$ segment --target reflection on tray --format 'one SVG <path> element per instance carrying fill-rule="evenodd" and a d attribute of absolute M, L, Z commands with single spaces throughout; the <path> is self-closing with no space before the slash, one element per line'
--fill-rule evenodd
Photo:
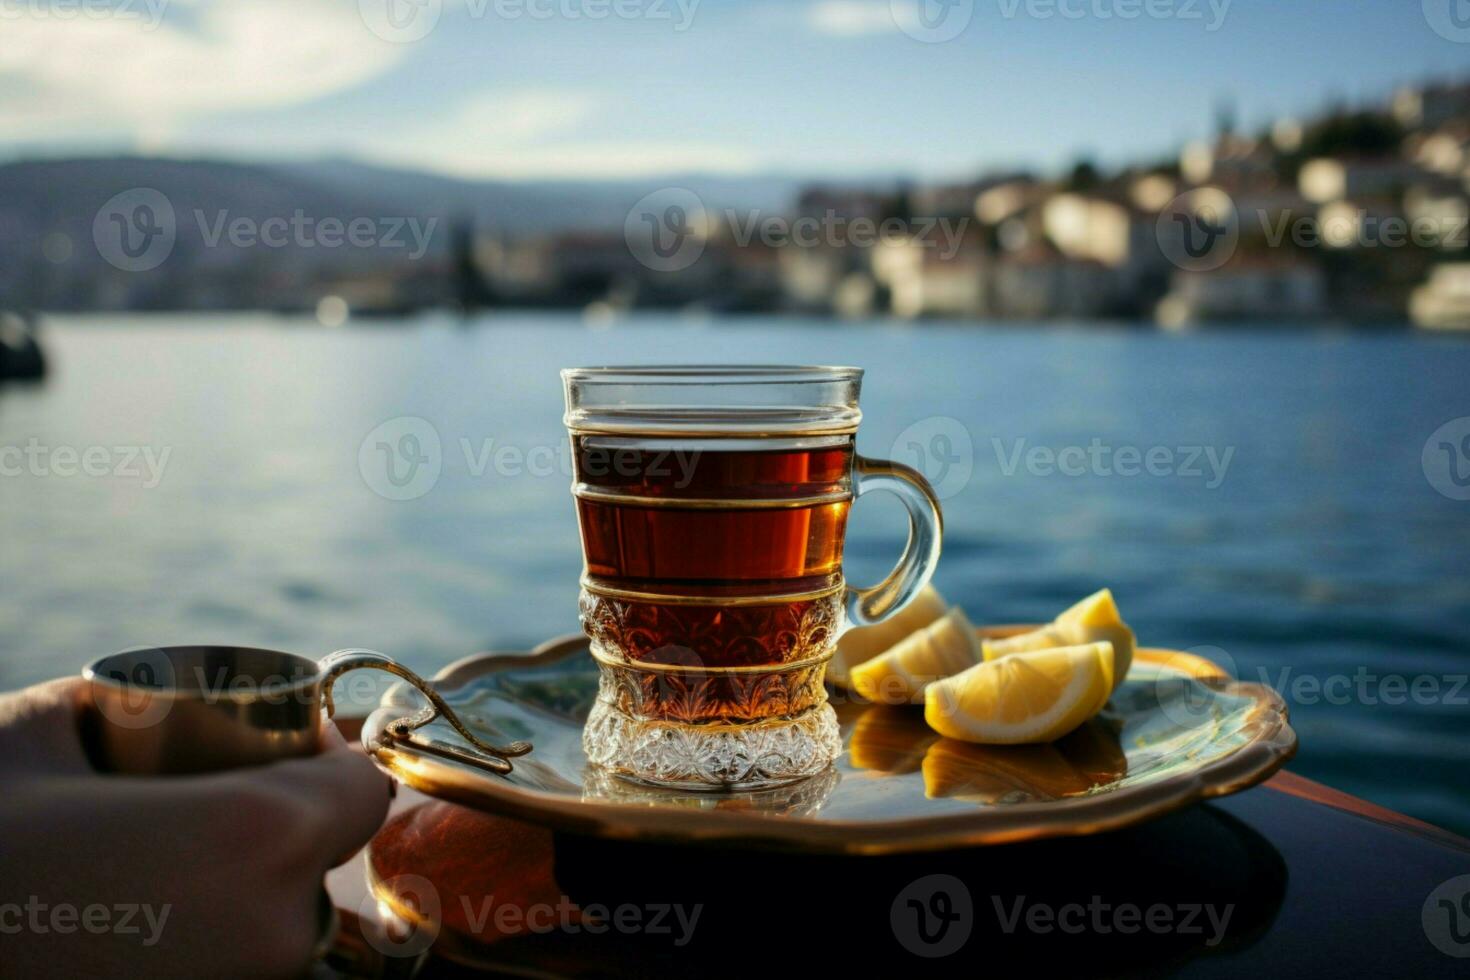
<path fill-rule="evenodd" d="M 1057 742 L 1045 745 L 993 746 L 971 744 L 940 736 L 930 730 L 919 711 L 873 704 L 862 709 L 852 724 L 849 740 L 850 761 L 854 768 L 892 775 L 922 772 L 927 799 L 951 798 L 986 805 L 1047 801 L 1083 795 L 1115 783 L 1128 773 L 1128 760 L 1121 746 L 1116 725 L 1104 719 L 1095 719 Z"/>

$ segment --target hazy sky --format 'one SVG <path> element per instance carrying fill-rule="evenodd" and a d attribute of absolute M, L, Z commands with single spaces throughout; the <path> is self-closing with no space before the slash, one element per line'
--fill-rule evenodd
<path fill-rule="evenodd" d="M 1209 131 L 1215 105 L 1228 95 L 1247 124 L 1320 106 L 1330 98 L 1379 97 L 1405 81 L 1470 71 L 1470 21 L 1450 19 L 1451 0 L 946 0 L 761 0 L 107 0 L 29 0 L 0 0 L 0 135 L 6 154 L 121 150 L 266 158 L 342 155 L 482 177 L 627 177 L 679 172 L 951 176 L 1005 163 L 1056 166 L 1086 152 L 1106 162 L 1161 155 Z"/>

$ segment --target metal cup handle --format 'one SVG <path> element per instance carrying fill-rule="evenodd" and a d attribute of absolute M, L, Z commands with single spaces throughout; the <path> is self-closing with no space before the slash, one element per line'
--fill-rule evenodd
<path fill-rule="evenodd" d="M 524 741 L 516 741 L 503 747 L 487 743 L 472 733 L 428 682 L 406 667 L 386 655 L 370 650 L 353 648 L 336 651 L 319 661 L 323 703 L 329 719 L 335 711 L 332 689 L 335 681 L 347 672 L 367 668 L 383 670 L 407 681 L 429 700 L 430 704 L 417 713 L 394 720 L 385 727 L 381 740 L 386 743 L 407 744 L 417 750 L 450 757 L 458 761 L 482 767 L 503 775 L 513 771 L 510 759 L 528 754 L 534 746 Z M 414 739 L 413 733 L 441 716 L 480 754 L 456 749 L 441 742 L 427 742 Z"/>

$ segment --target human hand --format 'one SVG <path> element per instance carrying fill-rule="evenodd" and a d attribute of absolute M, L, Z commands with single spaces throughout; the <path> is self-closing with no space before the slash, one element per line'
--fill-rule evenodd
<path fill-rule="evenodd" d="M 200 977 L 296 977 L 306 969 L 321 929 L 319 906 L 324 872 L 354 854 L 382 824 L 388 805 L 388 780 L 367 758 L 350 750 L 333 725 L 325 726 L 323 752 L 314 756 L 201 776 L 145 778 L 99 774 L 88 763 L 78 723 L 87 688 L 81 679 L 62 679 L 0 696 L 0 975 Z"/>

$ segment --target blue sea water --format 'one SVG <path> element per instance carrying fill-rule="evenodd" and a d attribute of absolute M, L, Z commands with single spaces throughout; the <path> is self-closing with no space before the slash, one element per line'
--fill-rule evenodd
<path fill-rule="evenodd" d="M 1358 334 L 1260 327 L 1173 337 L 1144 329 L 850 323 L 774 318 L 708 320 L 642 316 L 594 327 L 574 316 L 505 314 L 467 325 L 436 318 L 334 331 L 267 316 L 63 319 L 47 323 L 44 337 L 55 371 L 42 385 L 0 387 L 0 629 L 0 688 L 72 672 L 91 657 L 126 646 L 191 641 L 266 645 L 316 655 L 344 646 L 373 646 L 427 672 L 478 649 L 516 649 L 576 628 L 577 531 L 567 487 L 559 367 L 584 364 L 655 362 L 845 363 L 866 367 L 860 451 L 922 464 L 944 492 L 947 527 L 937 586 L 979 622 L 1041 620 L 1097 586 L 1110 584 L 1144 644 L 1199 649 L 1250 679 L 1269 681 L 1287 697 L 1302 744 L 1295 771 L 1442 825 L 1470 832 L 1470 501 L 1459 500 L 1427 444 L 1444 423 L 1470 416 L 1470 340 L 1399 332 Z M 896 555 L 905 529 L 899 505 L 876 494 L 856 505 L 847 544 L 849 578 L 876 579 Z M 387 482 L 376 444 L 423 432 L 421 418 L 439 440 L 438 462 L 399 489 Z"/>

